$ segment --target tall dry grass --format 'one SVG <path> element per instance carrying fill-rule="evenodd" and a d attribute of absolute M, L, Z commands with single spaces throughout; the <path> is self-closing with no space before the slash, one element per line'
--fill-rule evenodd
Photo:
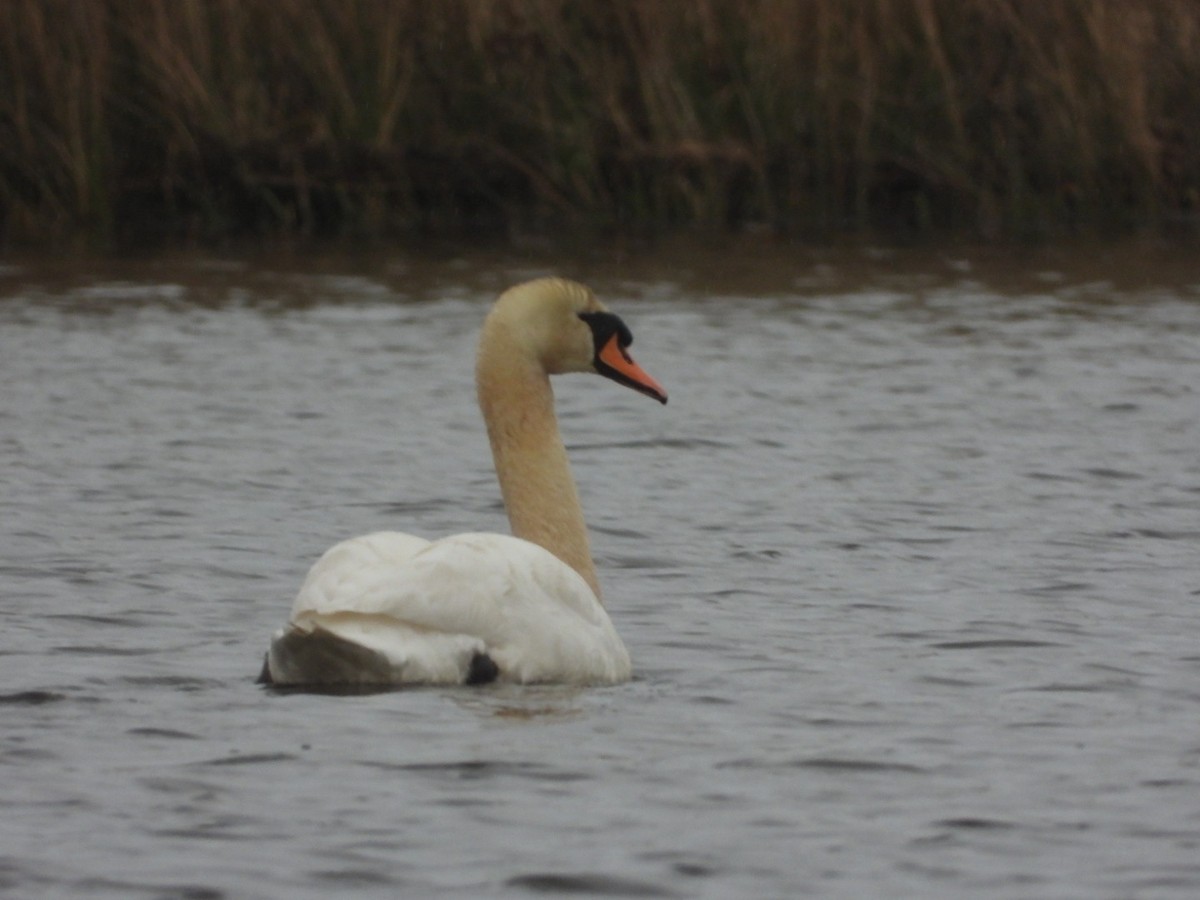
<path fill-rule="evenodd" d="M 708 0 L 589 4 L 548 0 L 7 0 L 0 4 L 0 236 L 12 243 L 85 234 L 103 241 L 128 234 L 212 238 L 243 233 L 380 234 L 409 229 L 576 225 L 644 228 L 761 225 L 826 232 L 850 228 L 968 228 L 986 235 L 1037 234 L 1073 227 L 1158 225 L 1192 220 L 1200 194 L 1200 5 L 1191 0 Z"/>

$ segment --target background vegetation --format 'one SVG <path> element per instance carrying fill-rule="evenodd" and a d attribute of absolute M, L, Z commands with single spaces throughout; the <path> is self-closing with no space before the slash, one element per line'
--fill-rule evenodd
<path fill-rule="evenodd" d="M 327 234 L 371 237 L 413 230 L 594 228 L 759 227 L 819 233 L 875 228 L 966 229 L 988 237 L 1043 235 L 1073 229 L 1189 226 L 1200 201 L 1200 3 L 1190 0 L 623 0 L 599 3 L 550 0 L 5 0 L 0 5 L 0 239 L 9 245 L 83 236 L 101 244 L 149 235 L 206 240 L 249 234 Z"/>

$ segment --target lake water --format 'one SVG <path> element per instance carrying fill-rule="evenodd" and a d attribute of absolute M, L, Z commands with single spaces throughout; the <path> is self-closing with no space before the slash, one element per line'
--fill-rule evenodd
<path fill-rule="evenodd" d="M 556 256 L 550 252 L 264 258 L 184 257 L 86 264 L 8 263 L 0 272 L 0 895 L 15 897 L 216 898 L 617 896 L 650 897 L 1192 898 L 1200 895 L 1200 275 L 1194 255 L 1151 246 L 1031 252 L 844 250 L 716 245 Z M 672 394 L 667 408 L 600 379 L 560 378 L 557 398 L 610 611 L 634 658 L 635 681 L 607 689 L 493 686 L 338 696 L 275 693 L 253 684 L 269 634 L 282 624 L 307 566 L 336 539 L 387 527 L 433 536 L 464 530 L 507 530 L 470 381 L 477 328 L 493 296 L 507 284 L 553 270 L 587 280 L 634 329 L 636 357 Z"/>

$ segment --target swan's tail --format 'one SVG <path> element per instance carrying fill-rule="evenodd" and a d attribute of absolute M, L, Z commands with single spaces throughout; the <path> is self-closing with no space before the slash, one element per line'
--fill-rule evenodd
<path fill-rule="evenodd" d="M 259 682 L 280 685 L 351 684 L 390 684 L 393 680 L 392 665 L 383 653 L 356 643 L 318 626 L 309 630 L 292 626 L 279 633 L 271 643 Z"/>
<path fill-rule="evenodd" d="M 344 614 L 326 624 L 309 621 L 299 625 L 293 624 L 276 635 L 269 648 L 259 682 L 278 686 L 442 684 L 488 684 L 500 676 L 499 668 L 477 637 L 416 631 L 397 622 L 384 623 L 377 617 L 357 617 Z"/>

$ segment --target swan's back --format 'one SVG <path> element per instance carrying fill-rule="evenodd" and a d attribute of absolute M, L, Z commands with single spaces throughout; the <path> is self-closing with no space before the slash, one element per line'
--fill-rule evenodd
<path fill-rule="evenodd" d="M 503 534 L 464 533 L 432 542 L 392 531 L 352 539 L 332 548 L 313 567 L 293 606 L 292 625 L 274 638 L 268 660 L 271 680 L 277 683 L 471 683 L 495 679 L 516 682 L 614 683 L 628 679 L 631 672 L 629 656 L 604 609 L 581 576 L 539 545 Z"/>

